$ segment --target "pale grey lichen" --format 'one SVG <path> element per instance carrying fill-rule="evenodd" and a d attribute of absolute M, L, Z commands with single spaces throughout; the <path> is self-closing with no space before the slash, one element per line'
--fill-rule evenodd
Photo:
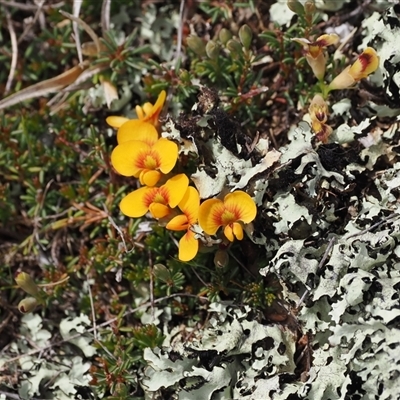
<path fill-rule="evenodd" d="M 400 397 L 400 390 L 396 384 L 400 370 L 400 208 L 399 203 L 400 165 L 397 161 L 397 142 L 398 128 L 396 124 L 380 125 L 376 116 L 370 116 L 355 124 L 349 113 L 350 102 L 345 100 L 333 106 L 335 114 L 344 116 L 345 120 L 332 135 L 333 145 L 347 154 L 356 148 L 355 154 L 340 165 L 334 154 L 328 163 L 314 142 L 310 126 L 305 120 L 288 131 L 288 143 L 273 153 L 263 144 L 272 161 L 264 159 L 265 169 L 230 153 L 215 136 L 208 144 L 218 160 L 217 176 L 213 178 L 200 170 L 195 177 L 204 197 L 214 196 L 224 186 L 228 190 L 240 188 L 249 191 L 255 199 L 259 212 L 264 214 L 269 225 L 267 231 L 246 232 L 265 254 L 265 263 L 259 272 L 264 276 L 276 275 L 283 287 L 282 296 L 288 308 L 292 307 L 300 330 L 308 336 L 309 366 L 299 370 L 299 337 L 284 325 L 268 324 L 254 318 L 253 310 L 217 303 L 210 305 L 211 320 L 204 330 L 193 335 L 189 343 L 170 338 L 169 332 L 162 349 L 146 350 L 145 355 L 148 364 L 142 384 L 149 398 L 165 392 L 174 393 L 177 399 L 242 399 L 253 400 L 269 398 L 274 400 L 299 399 L 396 399 Z M 389 96 L 398 96 L 398 82 L 399 58 L 393 46 L 400 31 L 399 18 L 394 7 L 380 16 L 375 14 L 363 26 L 367 38 L 362 45 L 375 47 L 381 59 L 381 69 L 371 82 L 383 86 Z M 304 304 L 296 308 L 296 300 L 306 293 Z M 294 232 L 299 223 L 306 227 L 305 232 Z M 333 200 L 324 203 L 324 193 Z M 398 112 L 393 102 L 391 112 Z"/>
<path fill-rule="evenodd" d="M 278 389 L 279 375 L 284 374 L 294 374 L 295 368 L 295 337 L 291 331 L 275 325 L 266 325 L 254 320 L 254 315 L 250 307 L 240 308 L 221 303 L 210 304 L 210 310 L 219 310 L 218 314 L 214 314 L 206 330 L 197 333 L 192 341 L 183 346 L 167 337 L 165 343 L 169 345 L 162 349 L 145 350 L 144 357 L 148 364 L 142 384 L 149 396 L 155 396 L 162 390 L 169 390 L 176 393 L 178 399 L 207 399 L 258 399 L 257 394 L 268 388 L 272 390 Z"/>

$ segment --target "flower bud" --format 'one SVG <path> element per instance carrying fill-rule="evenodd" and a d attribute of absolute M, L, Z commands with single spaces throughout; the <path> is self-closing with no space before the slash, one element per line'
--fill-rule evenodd
<path fill-rule="evenodd" d="M 205 56 L 205 44 L 203 40 L 200 37 L 192 35 L 193 36 L 189 36 L 186 40 L 187 44 L 191 50 L 195 52 L 199 57 L 201 57 Z"/>
<path fill-rule="evenodd" d="M 18 307 L 19 311 L 24 314 L 34 311 L 34 310 L 38 304 L 38 302 L 36 298 L 32 297 L 27 297 L 19 302 Z"/>
<path fill-rule="evenodd" d="M 187 70 L 183 69 L 181 69 L 179 76 L 180 80 L 185 83 L 189 83 L 191 78 L 189 72 Z"/>
<path fill-rule="evenodd" d="M 293 12 L 298 15 L 304 15 L 304 8 L 302 4 L 297 0 L 289 0 L 287 3 L 288 8 Z"/>
<path fill-rule="evenodd" d="M 153 270 L 154 275 L 157 280 L 160 280 L 164 282 L 169 282 L 173 279 L 171 277 L 171 273 L 165 265 L 159 263 L 154 265 Z"/>
<path fill-rule="evenodd" d="M 316 9 L 314 0 L 307 0 L 304 4 L 304 11 L 306 15 L 311 16 L 316 12 Z"/>
<path fill-rule="evenodd" d="M 215 59 L 218 57 L 220 49 L 218 44 L 216 43 L 212 40 L 210 40 L 207 44 L 205 48 L 207 55 L 210 59 Z"/>
<path fill-rule="evenodd" d="M 215 253 L 214 260 L 214 265 L 218 268 L 223 268 L 227 266 L 229 261 L 229 256 L 226 250 L 219 250 Z"/>
<path fill-rule="evenodd" d="M 253 33 L 251 29 L 248 25 L 244 24 L 246 25 L 241 26 L 238 33 L 240 41 L 245 49 L 248 50 L 250 47 L 253 35 Z"/>
<path fill-rule="evenodd" d="M 16 275 L 15 280 L 18 286 L 27 293 L 36 298 L 40 296 L 40 291 L 38 287 L 33 280 L 28 274 L 24 272 L 21 272 Z"/>
<path fill-rule="evenodd" d="M 243 52 L 241 44 L 236 40 L 234 39 L 232 39 L 228 41 L 226 46 L 233 56 L 236 56 L 242 53 Z"/>
<path fill-rule="evenodd" d="M 227 42 L 232 38 L 232 34 L 228 29 L 224 28 L 222 28 L 219 33 L 219 40 L 220 40 L 222 44 L 226 45 Z"/>
<path fill-rule="evenodd" d="M 121 382 L 117 382 L 114 388 L 113 395 L 113 396 L 121 398 L 127 398 L 128 394 L 127 388 L 125 384 Z"/>

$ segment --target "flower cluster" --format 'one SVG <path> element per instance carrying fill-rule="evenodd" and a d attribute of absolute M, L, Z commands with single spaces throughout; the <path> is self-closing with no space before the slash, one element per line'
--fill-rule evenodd
<path fill-rule="evenodd" d="M 255 203 L 247 193 L 240 191 L 229 193 L 223 200 L 217 199 L 209 199 L 200 204 L 200 195 L 196 188 L 190 185 L 189 178 L 183 173 L 174 175 L 172 172 L 178 160 L 179 149 L 177 143 L 159 136 L 159 116 L 166 98 L 166 93 L 162 90 L 155 105 L 149 103 L 136 107 L 137 119 L 130 119 L 113 116 L 107 118 L 107 123 L 117 129 L 117 145 L 111 153 L 111 162 L 115 170 L 123 176 L 138 178 L 142 187 L 126 195 L 120 202 L 120 208 L 123 214 L 133 218 L 141 217 L 148 213 L 162 224 L 169 230 L 185 232 L 179 242 L 179 251 L 178 256 L 181 261 L 190 261 L 195 257 L 199 249 L 199 237 L 209 235 L 215 235 L 221 226 L 225 237 L 230 242 L 243 239 L 243 225 L 252 221 L 255 217 L 257 212 Z"/>
<path fill-rule="evenodd" d="M 313 42 L 303 38 L 294 38 L 293 40 L 299 43 L 303 46 L 303 53 L 314 74 L 318 80 L 322 93 L 315 95 L 310 105 L 309 110 L 312 128 L 317 137 L 321 142 L 326 143 L 333 130 L 327 123 L 328 115 L 328 107 L 325 100 L 330 91 L 350 88 L 362 79 L 367 77 L 377 69 L 379 65 L 379 58 L 373 48 L 368 47 L 361 53 L 353 64 L 347 67 L 328 84 L 324 83 L 327 59 L 323 49 L 338 42 L 339 38 L 336 34 L 324 34 L 319 37 Z"/>

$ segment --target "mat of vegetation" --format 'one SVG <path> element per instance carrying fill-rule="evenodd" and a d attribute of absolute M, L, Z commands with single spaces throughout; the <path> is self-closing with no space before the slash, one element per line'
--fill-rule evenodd
<path fill-rule="evenodd" d="M 62 1 L 0 0 L 0 327 L 0 399 L 166 399 L 195 400 L 398 399 L 400 370 L 400 129 L 400 6 L 396 1 L 330 0 L 167 1 L 145 0 Z"/>

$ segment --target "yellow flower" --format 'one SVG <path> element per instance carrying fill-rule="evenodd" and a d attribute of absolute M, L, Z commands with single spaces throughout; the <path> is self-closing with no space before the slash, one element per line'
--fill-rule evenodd
<path fill-rule="evenodd" d="M 120 126 L 117 132 L 117 140 L 118 144 L 133 140 L 146 142 L 147 144 L 152 145 L 156 143 L 158 139 L 158 133 L 156 129 L 152 124 L 138 120 L 132 119 L 134 120 L 129 120 Z"/>
<path fill-rule="evenodd" d="M 179 242 L 179 252 L 178 256 L 181 261 L 191 261 L 197 254 L 199 245 L 195 232 L 191 229 L 194 224 L 197 223 L 200 204 L 200 199 L 198 191 L 193 187 L 188 187 L 184 196 L 178 205 L 183 214 L 177 216 L 170 220 L 166 227 L 167 229 L 175 231 L 182 231 L 186 230 L 186 232 Z"/>
<path fill-rule="evenodd" d="M 291 39 L 299 43 L 303 46 L 304 55 L 314 74 L 318 80 L 322 80 L 324 78 L 327 59 L 324 53 L 324 49 L 330 45 L 336 44 L 339 40 L 339 36 L 335 34 L 324 34 L 317 38 L 316 42 L 311 42 L 304 38 L 297 38 Z"/>
<path fill-rule="evenodd" d="M 139 119 L 145 122 L 148 122 L 152 124 L 157 127 L 159 122 L 158 123 L 158 119 L 166 99 L 166 91 L 161 91 L 155 104 L 153 105 L 148 102 L 141 106 L 136 106 L 136 112 Z"/>
<path fill-rule="evenodd" d="M 166 96 L 165 90 L 161 91 L 155 104 L 153 105 L 147 101 L 143 106 L 136 106 L 136 111 L 138 118 L 131 120 L 125 117 L 117 116 L 110 116 L 106 118 L 106 122 L 113 128 L 120 128 L 129 121 L 138 121 L 147 122 L 151 124 L 157 128 L 159 123 L 158 120 L 161 111 L 165 102 Z M 134 138 L 130 140 L 139 140 Z"/>
<path fill-rule="evenodd" d="M 350 87 L 360 80 L 367 77 L 367 76 L 376 71 L 379 65 L 379 58 L 375 50 L 371 47 L 367 47 L 358 57 L 356 61 L 350 66 L 345 69 L 331 82 L 329 86 L 329 90 L 334 90 L 345 89 Z"/>
<path fill-rule="evenodd" d="M 114 149 L 111 155 L 111 162 L 117 172 L 124 176 L 132 176 L 139 178 L 141 185 L 151 186 L 155 186 L 163 174 L 169 173 L 175 166 L 178 156 L 178 146 L 173 142 L 167 139 L 161 138 L 155 144 L 151 145 L 143 141 L 132 140 L 121 143 Z"/>
<path fill-rule="evenodd" d="M 228 240 L 232 242 L 235 237 L 239 240 L 243 240 L 243 229 L 241 223 L 248 223 L 254 220 L 257 212 L 256 206 L 253 200 L 247 193 L 240 191 L 236 191 L 225 196 L 224 201 L 217 199 L 209 199 L 202 203 L 199 210 L 199 223 L 204 232 L 210 235 L 214 235 L 220 227 L 224 227 L 224 234 Z"/>
<path fill-rule="evenodd" d="M 312 124 L 312 128 L 317 137 L 321 142 L 326 143 L 329 136 L 332 132 L 332 128 L 328 125 L 326 123 L 328 119 L 328 107 L 324 99 L 320 94 L 316 94 L 312 100 L 309 107 L 309 111 L 310 117 Z"/>
<path fill-rule="evenodd" d="M 134 218 L 141 217 L 149 211 L 154 218 L 163 218 L 170 214 L 172 208 L 175 208 L 184 196 L 188 187 L 189 181 L 188 177 L 184 174 L 180 174 L 173 177 L 160 187 L 143 187 L 130 193 L 121 200 L 120 204 L 120 208 L 123 214 Z"/>

